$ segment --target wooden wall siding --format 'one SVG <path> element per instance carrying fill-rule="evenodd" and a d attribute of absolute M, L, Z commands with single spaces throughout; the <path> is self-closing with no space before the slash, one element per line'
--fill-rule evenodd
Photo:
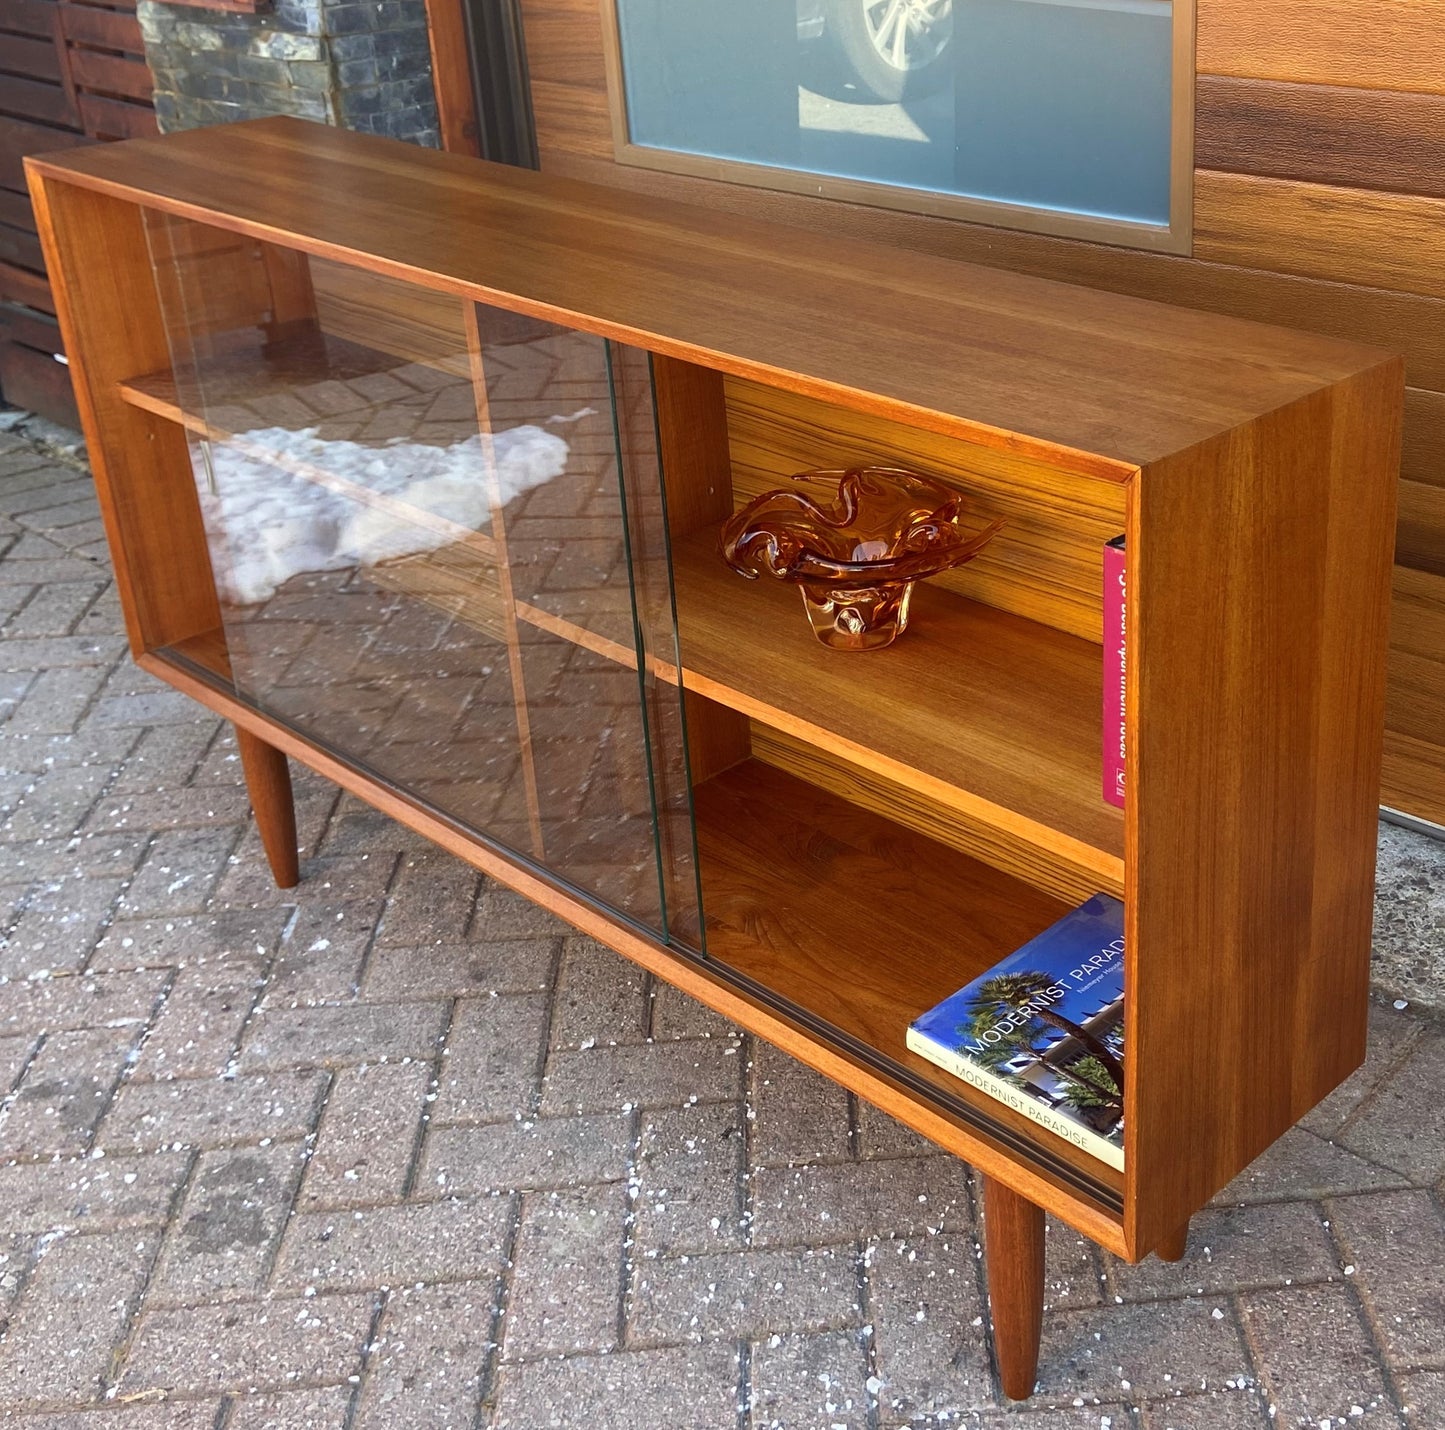
<path fill-rule="evenodd" d="M 600 13 L 595 3 L 589 6 L 585 15 L 565 0 L 529 0 L 524 5 L 528 67 L 531 80 L 606 95 L 606 73 Z"/>
<path fill-rule="evenodd" d="M 1439 298 L 1445 297 L 1445 200 L 1205 170 L 1196 173 L 1194 254 L 1201 259 L 1339 281 L 1352 281 Z"/>
<path fill-rule="evenodd" d="M 472 83 L 471 60 L 467 19 L 462 5 L 448 0 L 425 0 L 432 76 L 441 146 L 449 152 L 480 156 L 481 149 Z"/>
<path fill-rule="evenodd" d="M 611 163 L 614 150 L 608 101 L 605 91 L 535 79 L 530 79 L 538 150 L 542 153 L 564 145 L 566 152 Z"/>
<path fill-rule="evenodd" d="M 1392 736 L 1387 741 L 1383 781 L 1385 803 L 1409 810 L 1425 806 L 1445 810 L 1445 764 L 1439 757 L 1445 701 L 1441 693 L 1445 688 L 1445 574 L 1396 566 L 1391 635 L 1392 645 L 1387 717 Z"/>
<path fill-rule="evenodd" d="M 1406 394 L 1406 433 L 1402 453 L 1402 474 L 1406 479 L 1445 486 L 1445 393 L 1421 387 L 1408 387 Z"/>
<path fill-rule="evenodd" d="M 115 139 L 157 132 L 150 101 L 151 83 L 133 0 L 97 6 L 66 0 L 0 0 L 0 396 L 74 425 L 78 421 L 66 369 L 53 358 L 62 349 L 21 163 L 26 154 L 47 152 L 102 138 Z"/>
<path fill-rule="evenodd" d="M 1445 576 L 1445 544 L 1440 543 L 1439 534 L 1445 527 L 1445 486 L 1404 481 L 1400 486 L 1396 555 L 1397 563 L 1406 568 Z"/>
<path fill-rule="evenodd" d="M 1397 557 L 1404 586 L 1417 609 L 1409 628 L 1421 629 L 1417 608 L 1445 610 L 1445 13 L 1439 0 L 1199 0 L 1195 252 L 1185 259 L 621 167 L 613 163 L 598 0 L 522 0 L 543 168 L 774 219 L 807 229 L 836 228 L 898 246 L 1379 344 L 1406 353 L 1408 392 Z M 1434 655 L 1397 646 L 1392 667 L 1384 797 L 1388 803 L 1445 823 L 1445 624 L 1425 624 Z"/>
<path fill-rule="evenodd" d="M 1217 76 L 1200 76 L 1196 93 L 1196 165 L 1202 169 L 1244 173 L 1445 198 L 1445 95 L 1288 83 Z"/>
<path fill-rule="evenodd" d="M 1333 85 L 1440 94 L 1445 91 L 1445 53 L 1439 0 L 1199 0 L 1196 62 L 1200 73 L 1322 85 Z"/>

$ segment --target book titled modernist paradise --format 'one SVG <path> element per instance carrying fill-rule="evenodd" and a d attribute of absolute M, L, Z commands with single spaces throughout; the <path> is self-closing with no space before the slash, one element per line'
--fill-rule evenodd
<path fill-rule="evenodd" d="M 1099 893 L 962 989 L 914 1021 L 906 1033 L 909 1048 L 1115 1168 L 1123 1169 L 1123 1035 L 1124 973 L 1123 907 L 1119 900 Z"/>

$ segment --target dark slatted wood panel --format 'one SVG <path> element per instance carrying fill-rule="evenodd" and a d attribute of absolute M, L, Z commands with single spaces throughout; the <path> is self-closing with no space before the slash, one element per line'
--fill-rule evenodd
<path fill-rule="evenodd" d="M 1201 76 L 1197 90 L 1196 161 L 1199 168 L 1438 198 L 1445 197 L 1445 96 L 1311 84 L 1294 84 L 1219 76 Z M 1442 41 L 1441 65 L 1445 68 L 1445 45 Z"/>
<path fill-rule="evenodd" d="M 784 221 L 812 231 L 847 232 L 926 252 L 1390 346 L 1406 353 L 1409 391 L 1396 561 L 1416 610 L 1445 600 L 1445 338 L 1445 26 L 1439 0 L 1198 0 L 1196 236 L 1193 257 L 1172 257 L 638 170 L 613 163 L 599 9 L 595 0 L 522 0 L 543 169 Z M 1395 645 L 1384 795 L 1393 806 L 1445 823 L 1445 648 L 1425 660 Z M 1437 582 L 1409 586 L 1411 573 L 1429 573 Z"/>
<path fill-rule="evenodd" d="M 78 422 L 67 369 L 55 357 L 61 346 L 22 167 L 25 155 L 53 151 L 94 140 L 143 136 L 157 132 L 151 101 L 151 77 L 143 58 L 143 44 L 133 1 L 96 6 L 68 0 L 0 0 L 0 397 L 70 424 Z"/>

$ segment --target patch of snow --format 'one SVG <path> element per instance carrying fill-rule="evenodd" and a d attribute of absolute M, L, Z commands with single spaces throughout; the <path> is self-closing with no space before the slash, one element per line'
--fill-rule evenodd
<path fill-rule="evenodd" d="M 274 427 L 244 432 L 232 443 L 213 444 L 198 483 L 207 527 L 224 538 L 225 557 L 215 563 L 222 598 L 237 605 L 263 602 L 295 575 L 347 569 L 434 550 L 457 540 L 447 524 L 478 531 L 488 523 L 493 492 L 492 466 L 503 504 L 559 476 L 565 469 L 570 445 L 560 436 L 529 423 L 483 438 L 480 434 L 446 446 L 395 439 L 382 446 L 319 439 L 317 427 L 296 430 Z M 392 507 L 372 506 L 294 474 L 296 468 L 313 468 L 417 509 L 422 514 L 417 524 L 406 523 Z"/>

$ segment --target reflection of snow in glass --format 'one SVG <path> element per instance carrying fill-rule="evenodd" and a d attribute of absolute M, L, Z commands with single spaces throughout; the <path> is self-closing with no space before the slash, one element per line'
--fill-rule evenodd
<path fill-rule="evenodd" d="M 435 550 L 487 525 L 495 493 L 487 469 L 493 461 L 502 505 L 563 473 L 570 448 L 563 438 L 529 423 L 483 439 L 479 434 L 446 446 L 395 440 L 381 447 L 318 439 L 316 428 L 252 430 L 211 448 L 206 480 L 201 481 L 201 500 L 208 529 L 222 537 L 229 562 L 216 564 L 217 585 L 224 600 L 243 605 L 267 600 L 286 580 L 301 573 L 337 570 Z M 354 496 L 319 483 L 329 477 L 359 490 Z M 367 493 L 391 499 L 374 506 L 364 502 Z"/>

